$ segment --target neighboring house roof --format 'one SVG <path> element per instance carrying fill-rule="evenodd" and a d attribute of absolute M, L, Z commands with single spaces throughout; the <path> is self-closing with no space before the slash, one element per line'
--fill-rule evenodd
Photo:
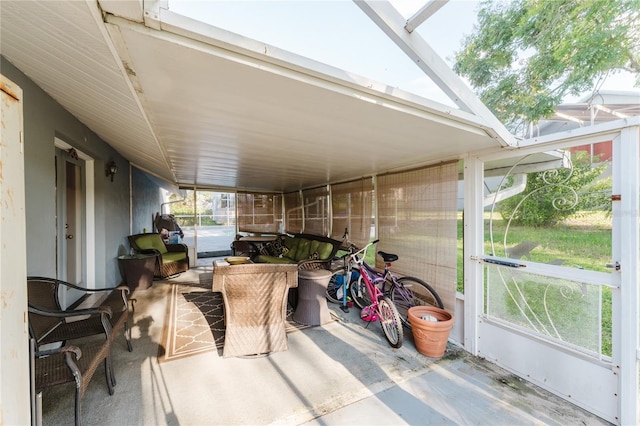
<path fill-rule="evenodd" d="M 587 96 L 574 103 L 566 103 L 558 106 L 554 115 L 548 119 L 541 120 L 539 124 L 533 128 L 533 135 L 546 135 L 568 130 L 640 115 L 640 90 L 630 90 L 628 91 L 600 91 L 592 95 Z"/>
<path fill-rule="evenodd" d="M 74 116 L 135 165 L 175 184 L 273 191 L 289 191 L 458 158 L 464 153 L 513 145 L 512 137 L 478 101 L 436 54 L 427 61 L 427 69 L 463 107 L 453 108 L 233 33 L 183 17 L 161 8 L 163 2 L 77 1 L 36 2 L 6 0 L 2 2 L 1 53 Z M 403 48 L 428 57 L 429 49 L 418 34 L 398 29 L 399 14 L 374 2 L 366 13 L 374 20 L 382 10 L 386 15 L 376 23 Z"/>

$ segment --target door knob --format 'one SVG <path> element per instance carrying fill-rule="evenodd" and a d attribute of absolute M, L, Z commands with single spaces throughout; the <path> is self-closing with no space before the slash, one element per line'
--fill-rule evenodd
<path fill-rule="evenodd" d="M 66 236 L 67 237 L 65 238 L 70 240 L 74 238 L 75 237 L 71 234 L 67 234 Z"/>

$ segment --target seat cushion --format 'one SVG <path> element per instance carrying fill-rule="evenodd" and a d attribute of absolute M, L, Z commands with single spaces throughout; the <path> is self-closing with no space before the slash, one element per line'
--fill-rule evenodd
<path fill-rule="evenodd" d="M 184 259 L 186 259 L 187 255 L 183 252 L 167 252 L 162 255 L 162 259 L 163 263 L 166 263 L 180 261 Z"/>
<path fill-rule="evenodd" d="M 167 249 L 164 243 L 161 238 L 160 234 L 156 234 L 150 233 L 151 234 L 146 234 L 139 237 L 135 240 L 136 243 L 141 250 L 150 249 L 154 249 L 159 251 L 163 255 L 167 253 Z"/>
<path fill-rule="evenodd" d="M 333 251 L 333 245 L 330 243 L 318 241 L 313 241 L 310 251 L 310 257 L 317 253 L 317 259 L 325 260 L 329 258 L 329 257 Z"/>

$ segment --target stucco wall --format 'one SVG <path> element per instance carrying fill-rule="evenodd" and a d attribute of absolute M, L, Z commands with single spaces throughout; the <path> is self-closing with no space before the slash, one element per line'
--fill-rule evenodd
<path fill-rule="evenodd" d="M 160 211 L 162 200 L 160 189 L 157 183 L 148 178 L 148 175 L 135 167 L 131 167 L 132 189 L 132 198 L 134 201 L 132 205 L 132 234 L 142 233 L 146 228 L 146 232 L 156 232 L 153 223 L 153 219 L 156 213 Z"/>
<path fill-rule="evenodd" d="M 0 57 L 1 72 L 23 89 L 24 109 L 24 125 L 27 253 L 27 271 L 28 275 L 56 276 L 56 211 L 55 170 L 54 166 L 55 150 L 54 141 L 56 137 L 91 157 L 95 160 L 94 179 L 95 185 L 95 277 L 87 277 L 88 285 L 97 287 L 112 286 L 121 282 L 116 256 L 127 247 L 126 237 L 129 233 L 130 209 L 128 162 L 90 130 L 55 101 L 19 70 L 4 58 Z M 105 175 L 105 164 L 114 159 L 119 170 L 112 183 Z"/>

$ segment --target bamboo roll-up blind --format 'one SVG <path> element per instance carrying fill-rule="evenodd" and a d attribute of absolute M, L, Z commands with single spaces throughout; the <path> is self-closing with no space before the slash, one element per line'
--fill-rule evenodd
<path fill-rule="evenodd" d="M 284 216 L 285 225 L 284 230 L 289 233 L 298 233 L 302 232 L 303 226 L 302 203 L 300 192 L 299 191 L 284 194 L 285 218 Z"/>
<path fill-rule="evenodd" d="M 369 242 L 372 224 L 373 224 L 373 182 L 372 178 L 364 178 L 358 180 L 337 184 L 331 185 L 332 223 L 332 228 L 331 237 L 337 240 L 342 240 L 345 230 L 348 230 L 350 239 L 352 243 L 359 247 L 363 247 Z"/>
<path fill-rule="evenodd" d="M 457 233 L 456 220 L 458 171 L 456 162 L 410 171 L 384 175 L 377 177 L 378 229 L 379 244 L 376 249 L 397 254 L 400 259 L 393 264 L 393 270 L 400 275 L 408 275 L 420 278 L 433 286 L 441 297 L 446 308 L 450 310 L 454 309 L 456 290 L 456 259 Z M 377 267 L 383 267 L 381 260 L 377 255 L 376 259 Z"/>
<path fill-rule="evenodd" d="M 268 194 L 239 192 L 236 196 L 238 230 L 242 232 L 263 233 L 278 233 L 280 229 L 282 220 L 282 196 L 278 194 Z"/>
<path fill-rule="evenodd" d="M 328 192 L 328 186 L 321 187 L 307 190 L 303 190 L 302 194 L 304 205 L 304 232 L 309 234 L 327 236 L 329 231 L 329 222 L 330 210 Z"/>

